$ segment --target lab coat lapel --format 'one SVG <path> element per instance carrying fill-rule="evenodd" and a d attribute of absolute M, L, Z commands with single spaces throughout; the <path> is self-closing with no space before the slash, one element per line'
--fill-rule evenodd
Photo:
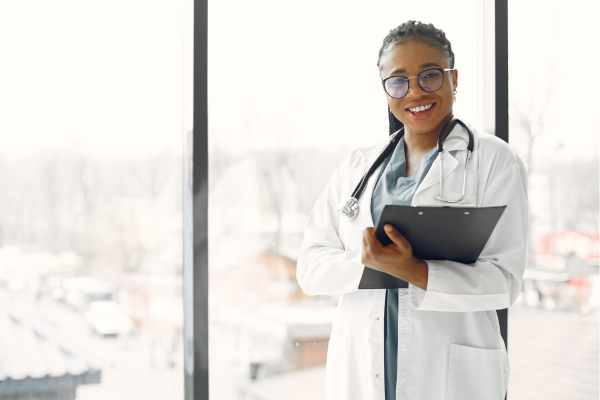
<path fill-rule="evenodd" d="M 374 227 L 371 209 L 372 198 L 376 182 L 379 176 L 381 169 L 383 166 L 383 161 L 371 175 L 368 180 L 367 185 L 364 190 L 359 201 L 359 205 L 360 209 L 359 216 L 366 219 L 365 221 L 367 227 Z M 367 153 L 363 153 L 366 159 L 362 166 L 363 167 L 356 168 L 352 173 L 353 188 L 355 187 L 377 158 L 389 144 L 387 140 L 386 143 L 375 150 Z M 362 172 L 355 175 L 356 170 L 360 170 Z"/>
<path fill-rule="evenodd" d="M 356 187 L 364 175 L 365 171 L 365 163 L 364 163 L 358 167 L 355 168 L 351 173 L 351 187 L 354 188 Z"/>
<path fill-rule="evenodd" d="M 444 180 L 455 170 L 459 163 L 459 161 L 449 153 L 452 151 L 461 150 L 467 150 L 468 134 L 464 128 L 457 124 L 452 130 L 445 140 L 442 153 L 443 161 L 443 178 Z M 415 196 L 420 192 L 440 182 L 440 172 L 441 164 L 439 155 L 438 155 L 425 178 L 421 183 L 415 194 Z"/>
<path fill-rule="evenodd" d="M 440 183 L 440 172 L 441 164 L 440 159 L 438 155 L 431 167 L 429 171 L 417 190 L 415 196 L 421 191 L 434 185 Z M 456 168 L 459 162 L 445 149 L 442 154 L 443 160 L 443 179 L 446 179 Z"/>
<path fill-rule="evenodd" d="M 366 227 L 374 227 L 372 214 L 371 213 L 371 207 L 373 194 L 375 187 L 377 181 L 380 174 L 381 168 L 383 168 L 383 163 L 378 166 L 378 167 L 369 178 L 368 182 L 361 199 L 364 205 L 361 205 L 361 209 L 365 210 L 363 211 L 363 217 L 366 218 Z"/>

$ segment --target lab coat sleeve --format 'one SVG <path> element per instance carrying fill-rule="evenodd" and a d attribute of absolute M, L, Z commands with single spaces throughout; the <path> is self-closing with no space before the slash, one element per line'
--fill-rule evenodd
<path fill-rule="evenodd" d="M 361 246 L 347 252 L 338 234 L 340 214 L 337 207 L 340 202 L 343 181 L 338 168 L 331 177 L 327 186 L 318 198 L 309 216 L 304 233 L 304 241 L 297 261 L 297 279 L 302 290 L 309 295 L 341 295 L 358 290 L 358 287 L 364 267 L 361 261 Z"/>
<path fill-rule="evenodd" d="M 426 291 L 409 283 L 409 299 L 414 310 L 460 312 L 468 312 L 504 309 L 513 305 L 520 293 L 526 260 L 528 213 L 526 172 L 521 160 L 500 173 L 487 187 L 483 194 L 482 207 L 508 205 L 476 263 L 469 265 L 447 260 L 425 260 L 428 265 L 428 282 Z"/>

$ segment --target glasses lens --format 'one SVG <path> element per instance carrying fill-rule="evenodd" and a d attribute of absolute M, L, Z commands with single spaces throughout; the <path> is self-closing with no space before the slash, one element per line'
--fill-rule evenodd
<path fill-rule="evenodd" d="M 396 98 L 400 98 L 406 95 L 408 88 L 408 79 L 401 77 L 391 77 L 385 81 L 385 87 L 386 91 L 391 97 Z"/>
<path fill-rule="evenodd" d="M 424 91 L 431 92 L 437 91 L 441 86 L 443 82 L 443 72 L 436 70 L 427 70 L 418 75 L 419 84 Z"/>

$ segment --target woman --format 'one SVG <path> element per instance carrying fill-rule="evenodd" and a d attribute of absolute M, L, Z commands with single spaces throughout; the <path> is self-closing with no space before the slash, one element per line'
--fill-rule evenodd
<path fill-rule="evenodd" d="M 509 365 L 495 310 L 510 307 L 519 296 L 525 264 L 527 221 L 527 190 L 525 169 L 518 155 L 503 141 L 468 125 L 474 135 L 474 146 L 467 170 L 466 195 L 461 202 L 481 207 L 508 206 L 476 263 L 467 265 L 452 261 L 420 260 L 413 256 L 410 243 L 391 225 L 385 225 L 392 244 L 384 248 L 373 233 L 385 204 L 412 205 L 440 205 L 437 195 L 454 201 L 462 197 L 468 136 L 465 128 L 457 124 L 446 135 L 443 154 L 443 194 L 439 185 L 440 164 L 436 144 L 443 127 L 452 119 L 458 77 L 451 45 L 443 32 L 432 25 L 410 21 L 389 32 L 379 53 L 378 65 L 390 112 L 390 128 L 399 140 L 394 150 L 371 176 L 358 203 L 360 212 L 353 219 L 339 214 L 359 182 L 389 141 L 353 151 L 333 174 L 310 214 L 298 263 L 297 277 L 302 289 L 309 295 L 341 295 L 329 344 L 327 360 L 327 399 L 479 400 L 503 399 L 507 388 Z M 408 288 L 357 290 L 365 266 L 388 273 L 408 282 Z"/>

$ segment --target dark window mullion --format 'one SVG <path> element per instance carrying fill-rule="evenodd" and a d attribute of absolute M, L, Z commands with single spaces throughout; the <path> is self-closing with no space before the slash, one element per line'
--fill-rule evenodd
<path fill-rule="evenodd" d="M 183 262 L 184 268 L 184 340 L 184 348 L 185 400 L 209 400 L 208 341 L 208 144 L 207 89 L 207 26 L 208 0 L 194 0 L 193 39 L 193 131 L 186 134 L 184 154 L 184 180 L 183 184 L 184 198 L 184 253 Z"/>
<path fill-rule="evenodd" d="M 509 135 L 508 92 L 508 0 L 495 0 L 494 11 L 495 53 L 495 135 L 508 143 Z M 500 328 L 500 332 L 508 352 L 508 309 L 497 310 Z M 504 398 L 507 399 L 507 393 Z"/>

